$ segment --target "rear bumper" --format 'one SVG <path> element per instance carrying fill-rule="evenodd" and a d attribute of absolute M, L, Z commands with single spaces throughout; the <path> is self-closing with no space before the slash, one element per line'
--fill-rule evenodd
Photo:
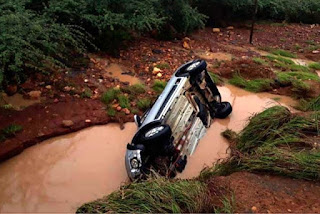
<path fill-rule="evenodd" d="M 141 173 L 142 163 L 141 154 L 141 150 L 133 150 L 127 149 L 125 157 L 125 164 L 127 173 L 130 179 L 133 180 L 141 176 L 142 172 Z M 134 168 L 131 163 L 133 159 L 135 159 L 137 160 L 139 164 L 137 168 Z"/>

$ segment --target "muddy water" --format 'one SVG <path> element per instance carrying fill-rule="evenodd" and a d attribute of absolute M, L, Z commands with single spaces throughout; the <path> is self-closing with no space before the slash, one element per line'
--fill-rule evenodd
<path fill-rule="evenodd" d="M 120 130 L 119 125 L 113 124 L 91 128 L 72 134 L 61 137 L 54 138 L 32 147 L 26 150 L 21 154 L 1 164 L 0 165 L 0 212 L 74 212 L 78 206 L 85 202 L 99 198 L 117 189 L 121 183 L 127 180 L 124 162 L 124 156 L 127 144 L 131 139 L 136 130 L 135 124 L 131 123 L 125 125 L 125 130 Z"/>
<path fill-rule="evenodd" d="M 106 74 L 118 79 L 122 82 L 127 82 L 132 85 L 135 84 L 139 83 L 139 79 L 133 76 L 126 74 L 126 70 L 121 66 L 117 64 L 112 64 L 106 68 Z"/>
<path fill-rule="evenodd" d="M 84 203 L 101 197 L 118 189 L 122 182 L 127 182 L 127 177 L 124 162 L 124 157 L 126 146 L 136 131 L 134 123 L 128 123 L 122 132 L 117 125 L 113 124 L 91 128 L 72 134 L 52 139 L 27 149 L 21 154 L 5 162 L 0 165 L 0 212 L 74 212 L 76 208 Z M 232 86 L 227 86 L 219 88 L 223 99 L 232 103 L 234 110 L 230 118 L 223 120 L 215 120 L 205 136 L 200 142 L 196 151 L 189 159 L 186 170 L 178 177 L 185 178 L 196 177 L 204 166 L 210 165 L 219 159 L 227 157 L 228 143 L 220 136 L 221 132 L 228 128 L 238 131 L 242 129 L 248 119 L 251 115 L 278 103 L 272 99 L 278 97 L 282 103 L 288 106 L 296 104 L 290 98 L 277 96 L 265 93 L 259 94 L 254 94 Z"/>
<path fill-rule="evenodd" d="M 206 60 L 210 60 L 227 61 L 231 61 L 232 59 L 232 55 L 227 53 L 219 52 L 215 52 L 215 53 L 207 51 L 196 51 L 196 55 L 200 58 Z"/>
<path fill-rule="evenodd" d="M 7 104 L 11 105 L 13 109 L 17 110 L 21 110 L 26 107 L 30 106 L 37 103 L 40 103 L 40 99 L 37 100 L 25 99 L 22 94 L 20 94 L 16 93 L 16 94 L 12 96 L 8 96 L 4 93 L 2 94 L 0 94 L 1 97 L 2 95 L 2 99 L 0 99 L 0 106 Z"/>

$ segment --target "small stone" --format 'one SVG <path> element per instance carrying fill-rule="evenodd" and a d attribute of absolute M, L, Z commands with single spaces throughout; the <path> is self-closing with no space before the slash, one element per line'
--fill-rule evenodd
<path fill-rule="evenodd" d="M 53 89 L 52 88 L 52 86 L 51 85 L 47 85 L 45 88 L 49 90 Z"/>
<path fill-rule="evenodd" d="M 250 209 L 254 212 L 258 211 L 257 210 L 257 207 L 254 206 Z"/>
<path fill-rule="evenodd" d="M 153 72 L 153 74 L 157 74 L 162 71 L 160 70 L 162 69 L 160 69 L 156 67 L 154 67 L 153 70 L 152 74 Z"/>
<path fill-rule="evenodd" d="M 129 109 L 125 108 L 124 111 L 126 115 L 129 115 L 131 113 Z"/>
<path fill-rule="evenodd" d="M 41 96 L 41 91 L 32 91 L 27 94 L 29 95 L 31 99 L 39 99 Z"/>
<path fill-rule="evenodd" d="M 119 105 L 116 109 L 116 110 L 120 112 L 122 109 Z"/>
<path fill-rule="evenodd" d="M 220 33 L 221 32 L 220 28 L 214 28 L 212 29 L 213 33 Z"/>
<path fill-rule="evenodd" d="M 192 49 L 191 48 L 188 42 L 186 40 L 185 42 L 184 40 L 183 45 L 184 48 L 190 50 L 188 49 Z"/>
<path fill-rule="evenodd" d="M 91 123 L 91 120 L 90 119 L 86 119 L 85 122 L 86 123 Z"/>
<path fill-rule="evenodd" d="M 88 79 L 84 79 L 84 82 L 87 83 L 90 81 Z"/>
<path fill-rule="evenodd" d="M 70 127 L 74 125 L 74 122 L 71 120 L 63 120 L 62 123 L 63 126 L 66 127 Z"/>
<path fill-rule="evenodd" d="M 228 28 L 227 26 L 227 30 L 234 30 L 234 27 L 233 26 L 229 26 Z"/>
<path fill-rule="evenodd" d="M 102 83 L 103 81 L 103 79 L 98 79 L 99 83 Z"/>
<path fill-rule="evenodd" d="M 292 212 L 292 210 L 291 209 L 287 209 L 288 212 Z"/>
<path fill-rule="evenodd" d="M 161 75 L 163 74 L 159 73 L 158 72 L 157 77 L 161 78 L 163 76 Z"/>
<path fill-rule="evenodd" d="M 69 92 L 73 89 L 69 86 L 65 86 L 64 89 L 65 92 Z"/>
<path fill-rule="evenodd" d="M 319 54 L 320 52 L 320 51 L 316 50 L 311 52 L 314 54 Z"/>

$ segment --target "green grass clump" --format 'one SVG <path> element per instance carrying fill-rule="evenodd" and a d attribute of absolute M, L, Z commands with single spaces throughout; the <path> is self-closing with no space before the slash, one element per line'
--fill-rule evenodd
<path fill-rule="evenodd" d="M 123 88 L 122 91 L 128 93 L 132 95 L 137 95 L 142 94 L 146 92 L 146 88 L 144 84 L 134 84 L 134 85 Z"/>
<path fill-rule="evenodd" d="M 121 108 L 128 108 L 130 107 L 130 103 L 128 97 L 124 95 L 119 95 L 118 98 L 119 104 Z"/>
<path fill-rule="evenodd" d="M 137 106 L 138 108 L 143 111 L 147 110 L 150 106 L 151 104 L 151 100 L 147 98 L 143 98 L 139 100 L 138 99 Z"/>
<path fill-rule="evenodd" d="M 214 213 L 235 213 L 236 203 L 235 199 L 235 195 L 233 193 L 230 198 L 230 200 L 228 197 L 224 196 L 222 200 L 221 198 L 221 201 L 223 205 L 221 208 L 216 208 Z"/>
<path fill-rule="evenodd" d="M 320 111 L 320 96 L 319 96 L 315 98 L 310 100 L 306 100 L 304 99 L 300 100 L 300 101 L 297 107 L 295 107 L 299 110 L 304 111 Z"/>
<path fill-rule="evenodd" d="M 215 84 L 216 83 L 218 85 L 224 84 L 223 83 L 224 81 L 223 80 L 220 76 L 211 72 L 209 72 L 210 77 L 211 77 Z"/>
<path fill-rule="evenodd" d="M 274 83 L 274 81 L 270 79 L 261 79 L 247 80 L 242 77 L 238 74 L 235 74 L 229 81 L 229 83 L 234 85 L 245 89 L 246 90 L 253 92 L 261 92 L 268 91 L 272 90 L 272 86 Z"/>
<path fill-rule="evenodd" d="M 268 65 L 268 61 L 267 63 L 264 59 L 257 57 L 252 58 L 252 60 L 257 64 L 264 65 Z"/>
<path fill-rule="evenodd" d="M 152 179 L 139 183 L 133 183 L 122 187 L 121 190 L 114 192 L 108 196 L 99 200 L 85 204 L 78 209 L 76 213 L 90 213 L 99 212 L 104 213 L 108 212 L 123 213 L 198 213 L 205 212 L 207 205 L 208 197 L 205 183 L 193 180 L 180 180 L 172 181 L 162 178 Z"/>
<path fill-rule="evenodd" d="M 19 125 L 13 124 L 10 125 L 2 129 L 0 133 L 0 142 L 5 140 L 7 138 L 13 137 L 19 132 L 23 130 L 23 127 Z"/>
<path fill-rule="evenodd" d="M 170 65 L 167 63 L 159 63 L 161 64 L 156 64 L 158 65 L 154 66 L 160 69 L 170 69 Z"/>
<path fill-rule="evenodd" d="M 117 98 L 117 96 L 122 92 L 119 89 L 113 88 L 108 90 L 102 95 L 101 100 L 103 103 L 108 104 L 112 102 L 113 100 Z"/>
<path fill-rule="evenodd" d="M 10 104 L 5 104 L 0 107 L 6 110 L 14 109 L 12 108 L 14 107 Z"/>
<path fill-rule="evenodd" d="M 310 69 L 308 67 L 300 65 L 292 64 L 294 65 L 290 65 L 288 68 L 292 71 L 309 72 L 310 72 Z"/>
<path fill-rule="evenodd" d="M 295 64 L 294 61 L 293 61 L 290 59 L 284 58 L 280 56 L 268 55 L 266 56 L 269 60 L 278 62 L 282 63 L 286 65 L 291 65 Z"/>
<path fill-rule="evenodd" d="M 80 94 L 81 98 L 91 98 L 93 94 L 92 93 L 91 89 L 87 88 L 83 91 L 85 92 L 82 92 L 81 96 Z"/>
<path fill-rule="evenodd" d="M 303 80 L 301 81 L 310 80 L 320 81 L 320 77 L 316 74 L 308 72 L 279 72 L 277 73 L 277 77 L 280 81 L 282 80 L 286 82 L 293 82 L 295 80 Z"/>
<path fill-rule="evenodd" d="M 237 171 L 264 172 L 292 177 L 301 179 L 316 180 L 320 180 L 320 151 L 313 143 L 313 138 L 320 135 L 319 129 L 320 123 L 319 116 L 319 112 L 312 114 L 301 116 L 291 113 L 287 108 L 280 106 L 274 106 L 252 117 L 247 125 L 240 133 L 234 143 L 236 145 L 231 148 L 233 154 L 230 160 L 204 172 L 202 176 L 204 177 L 216 174 L 222 174 L 231 173 Z"/>
<path fill-rule="evenodd" d="M 155 80 L 154 85 L 153 83 L 152 89 L 156 92 L 160 94 L 165 89 L 167 82 L 158 80 Z"/>
<path fill-rule="evenodd" d="M 297 58 L 297 55 L 281 49 L 275 49 L 277 50 L 272 50 L 271 52 L 272 54 L 281 56 L 291 58 Z"/>
<path fill-rule="evenodd" d="M 317 70 L 320 70 L 320 63 L 311 63 L 313 64 L 309 64 L 309 68 Z"/>
<path fill-rule="evenodd" d="M 116 115 L 116 110 L 111 107 L 110 106 L 107 110 L 107 115 L 113 117 Z"/>

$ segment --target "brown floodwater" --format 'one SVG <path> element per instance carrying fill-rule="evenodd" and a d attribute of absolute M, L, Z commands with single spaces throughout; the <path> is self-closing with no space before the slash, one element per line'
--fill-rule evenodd
<path fill-rule="evenodd" d="M 124 73 L 126 73 L 126 69 L 122 66 L 118 64 L 112 63 L 106 69 L 106 74 L 111 76 L 111 77 L 119 79 L 122 82 L 127 82 L 132 85 L 140 82 L 138 78 L 127 74 Z"/>
<path fill-rule="evenodd" d="M 121 184 L 128 181 L 125 169 L 124 160 L 126 145 L 132 138 L 136 130 L 135 123 L 127 123 L 124 130 L 120 130 L 118 124 L 111 124 L 89 128 L 78 132 L 49 140 L 29 148 L 19 155 L 0 164 L 0 212 L 73 212 L 81 205 L 86 202 L 97 199 L 118 189 Z M 227 157 L 228 143 L 221 137 L 220 133 L 228 128 L 239 131 L 243 128 L 249 117 L 265 108 L 273 106 L 279 102 L 287 106 L 295 105 L 294 101 L 287 97 L 274 95 L 266 93 L 254 94 L 232 86 L 219 87 L 223 99 L 232 103 L 234 111 L 230 117 L 224 120 L 215 120 L 205 136 L 200 142 L 196 151 L 189 159 L 186 170 L 177 177 L 184 178 L 196 177 L 204 166 L 209 166 L 219 159 Z"/>
<path fill-rule="evenodd" d="M 197 52 L 196 50 L 196 55 L 200 58 L 206 60 L 210 60 L 227 61 L 231 61 L 232 59 L 232 55 L 228 53 L 220 52 L 213 52 L 198 50 Z"/>
<path fill-rule="evenodd" d="M 22 110 L 22 109 L 37 103 L 40 103 L 40 99 L 34 100 L 24 98 L 22 94 L 17 93 L 12 96 L 8 96 L 4 93 L 0 94 L 1 97 L 2 95 L 2 99 L 0 99 L 0 106 L 4 105 L 6 104 L 11 105 L 12 108 L 16 110 Z"/>

